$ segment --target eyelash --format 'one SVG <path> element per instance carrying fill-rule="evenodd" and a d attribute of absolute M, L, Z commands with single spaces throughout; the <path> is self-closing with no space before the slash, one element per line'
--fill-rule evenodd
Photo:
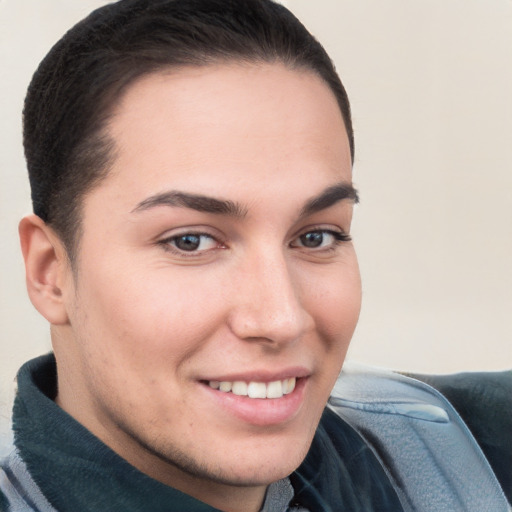
<path fill-rule="evenodd" d="M 199 237 L 197 238 L 205 237 L 215 242 L 219 246 L 214 249 L 223 248 L 224 244 L 215 237 L 209 233 L 201 232 L 189 231 L 191 232 L 186 232 L 166 238 L 162 240 L 158 241 L 158 245 L 160 245 L 167 251 L 175 254 L 182 257 L 198 257 L 203 255 L 213 249 L 208 249 L 200 251 L 195 250 L 191 251 L 182 250 L 172 245 L 173 243 L 182 238 L 189 237 Z"/>
<path fill-rule="evenodd" d="M 334 239 L 333 243 L 329 247 L 321 248 L 309 248 L 309 249 L 321 251 L 320 250 L 326 251 L 335 250 L 338 245 L 349 242 L 352 240 L 351 236 L 341 231 L 333 230 L 332 229 L 318 228 L 308 229 L 308 230 L 295 238 L 294 240 L 297 240 L 308 235 L 313 234 L 331 235 Z M 307 249 L 307 246 L 301 246 Z"/>
<path fill-rule="evenodd" d="M 211 234 L 203 232 L 197 232 L 192 231 L 186 232 L 166 238 L 157 242 L 160 245 L 167 251 L 182 257 L 199 257 L 212 250 L 221 248 L 225 248 L 224 243 Z M 314 251 L 331 251 L 341 244 L 349 242 L 352 240 L 351 236 L 341 231 L 323 228 L 319 227 L 310 229 L 297 236 L 290 244 L 291 247 L 301 248 Z M 204 249 L 200 251 L 195 250 L 187 251 L 176 247 L 172 244 L 180 239 L 186 237 L 205 237 L 215 242 L 218 246 L 211 249 Z M 323 248 L 309 247 L 302 245 L 293 246 L 293 242 L 311 234 L 331 235 L 334 239 L 333 244 Z"/>

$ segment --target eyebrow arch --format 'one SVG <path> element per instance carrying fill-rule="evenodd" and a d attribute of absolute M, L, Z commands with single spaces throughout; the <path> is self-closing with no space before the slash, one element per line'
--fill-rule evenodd
<path fill-rule="evenodd" d="M 343 182 L 327 188 L 317 196 L 312 198 L 306 203 L 301 212 L 300 216 L 304 217 L 323 210 L 326 209 L 343 200 L 350 200 L 356 204 L 359 202 L 359 196 L 357 191 L 351 183 Z"/>
<path fill-rule="evenodd" d="M 228 200 L 224 200 L 202 195 L 188 193 L 176 191 L 171 191 L 155 195 L 148 198 L 139 203 L 131 213 L 143 211 L 160 206 L 183 207 L 192 209 L 201 212 L 224 215 L 240 218 L 246 217 L 247 210 L 238 203 Z"/>

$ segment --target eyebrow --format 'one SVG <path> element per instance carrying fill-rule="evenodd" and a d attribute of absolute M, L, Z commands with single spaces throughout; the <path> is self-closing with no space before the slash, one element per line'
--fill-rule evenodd
<path fill-rule="evenodd" d="M 305 217 L 328 208 L 341 201 L 345 200 L 349 200 L 356 204 L 359 202 L 359 196 L 357 191 L 350 182 L 341 182 L 326 189 L 317 196 L 310 199 L 305 205 L 301 211 L 300 217 Z"/>
<path fill-rule="evenodd" d="M 247 209 L 239 203 L 229 200 L 218 199 L 208 196 L 177 191 L 169 191 L 149 197 L 140 202 L 131 213 L 149 210 L 149 209 L 161 206 L 182 207 L 189 208 L 201 212 L 221 215 L 225 215 L 238 218 L 244 218 L 247 214 Z M 300 212 L 300 217 L 304 217 L 328 208 L 343 200 L 352 200 L 355 204 L 359 202 L 358 193 L 351 183 L 343 182 L 327 188 L 317 196 L 310 198 Z"/>
<path fill-rule="evenodd" d="M 139 203 L 131 213 L 143 211 L 160 206 L 183 207 L 192 209 L 201 212 L 230 216 L 240 218 L 246 217 L 247 211 L 241 204 L 229 200 L 224 200 L 202 195 L 188 193 L 176 191 L 171 191 L 152 196 Z"/>

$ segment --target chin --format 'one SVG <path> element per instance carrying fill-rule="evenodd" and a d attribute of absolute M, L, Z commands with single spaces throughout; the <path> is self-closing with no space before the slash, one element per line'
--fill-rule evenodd
<path fill-rule="evenodd" d="M 265 486 L 282 479 L 288 476 L 299 467 L 307 454 L 311 443 L 311 435 L 302 435 L 299 439 L 291 433 L 286 434 L 282 432 L 280 436 L 268 436 L 262 439 L 257 437 L 246 439 L 242 442 L 231 441 L 230 446 L 224 446 L 208 453 L 208 448 L 193 453 L 189 451 L 186 455 L 178 452 L 174 449 L 159 449 L 159 457 L 171 471 L 168 478 L 162 478 L 164 472 L 149 475 L 172 486 L 176 486 L 176 477 L 180 478 L 180 474 L 191 484 L 193 480 L 198 483 L 208 481 L 224 485 L 242 487 Z M 156 450 L 152 453 L 157 454 Z"/>
<path fill-rule="evenodd" d="M 287 477 L 299 467 L 307 453 L 307 449 L 299 454 L 287 452 L 287 453 L 274 454 L 271 460 L 260 461 L 247 467 L 239 467 L 233 477 L 232 481 L 236 481 L 236 485 L 267 485 Z"/>
<path fill-rule="evenodd" d="M 290 458 L 290 454 L 284 455 L 279 460 L 275 457 L 271 460 L 259 461 L 249 465 L 242 465 L 238 464 L 229 468 L 224 467 L 216 470 L 212 467 L 212 471 L 204 475 L 210 480 L 226 485 L 246 487 L 266 486 L 287 477 L 299 467 L 306 454 L 305 453 L 298 457 L 294 454 Z"/>

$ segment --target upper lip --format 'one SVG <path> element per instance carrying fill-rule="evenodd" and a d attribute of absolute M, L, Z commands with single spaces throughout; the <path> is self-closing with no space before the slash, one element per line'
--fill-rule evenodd
<path fill-rule="evenodd" d="M 265 383 L 294 378 L 308 377 L 312 372 L 305 367 L 299 366 L 272 371 L 267 370 L 269 369 L 246 371 L 237 373 L 233 372 L 226 374 L 221 374 L 210 377 L 198 379 L 204 381 L 209 381 L 232 382 L 238 381 L 247 382 L 261 382 Z"/>

